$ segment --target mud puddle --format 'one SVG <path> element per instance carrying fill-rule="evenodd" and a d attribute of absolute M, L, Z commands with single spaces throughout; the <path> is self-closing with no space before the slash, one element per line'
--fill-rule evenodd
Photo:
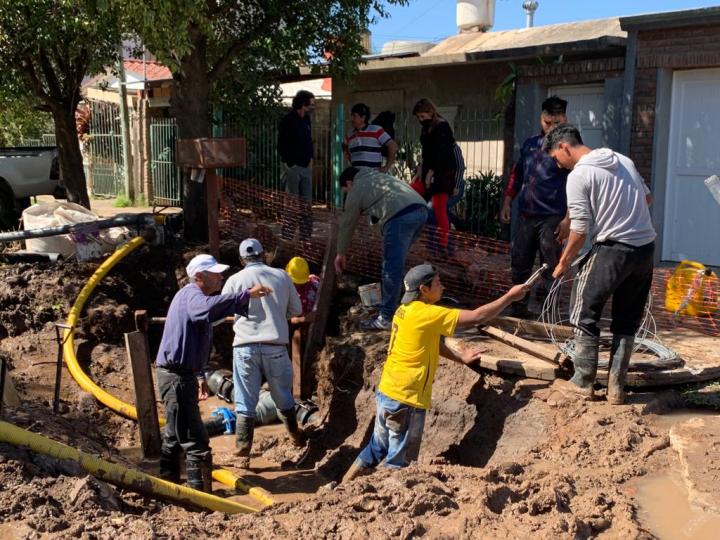
<path fill-rule="evenodd" d="M 636 491 L 635 497 L 639 508 L 638 517 L 643 527 L 661 539 L 676 539 L 713 540 L 717 538 L 720 530 L 720 515 L 691 503 L 687 486 L 679 470 L 671 469 L 638 479 L 632 486 Z M 674 426 L 694 418 L 717 415 L 714 411 L 686 409 L 678 409 L 665 414 L 653 416 L 652 424 L 664 430 L 669 430 Z"/>
<path fill-rule="evenodd" d="M 688 491 L 682 478 L 678 471 L 670 471 L 638 480 L 635 486 L 637 490 L 636 499 L 639 505 L 638 517 L 642 525 L 653 534 L 662 539 L 717 540 L 720 529 L 720 515 L 698 508 L 690 503 Z"/>

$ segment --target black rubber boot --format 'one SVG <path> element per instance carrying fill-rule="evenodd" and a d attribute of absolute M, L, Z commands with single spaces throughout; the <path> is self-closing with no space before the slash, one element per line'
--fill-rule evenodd
<path fill-rule="evenodd" d="M 212 493 L 212 456 L 210 455 L 204 459 L 199 461 L 192 460 L 186 460 L 187 483 L 190 488 L 208 493 Z"/>
<path fill-rule="evenodd" d="M 159 462 L 159 478 L 175 483 L 180 483 L 180 465 L 181 453 L 162 453 Z"/>
<path fill-rule="evenodd" d="M 573 360 L 575 371 L 571 381 L 579 387 L 585 389 L 592 389 L 595 381 L 597 371 L 599 339 L 593 336 L 582 335 L 574 337 L 575 349 L 575 354 Z"/>
<path fill-rule="evenodd" d="M 626 395 L 624 388 L 627 373 L 634 344 L 634 336 L 620 335 L 613 335 L 608 379 L 607 398 L 608 402 L 615 405 L 619 405 L 625 402 Z"/>
<path fill-rule="evenodd" d="M 299 429 L 296 414 L 294 406 L 293 408 L 284 410 L 278 410 L 278 417 L 285 426 L 295 446 L 300 447 L 305 446 L 306 438 L 303 432 Z"/>
<path fill-rule="evenodd" d="M 236 418 L 236 446 L 235 455 L 241 458 L 236 465 L 241 468 L 248 468 L 250 463 L 250 453 L 252 446 L 254 434 L 255 419 L 253 418 L 245 417 L 238 414 Z"/>

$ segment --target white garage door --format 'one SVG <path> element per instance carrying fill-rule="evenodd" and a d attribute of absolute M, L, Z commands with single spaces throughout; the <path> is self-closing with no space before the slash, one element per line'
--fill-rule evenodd
<path fill-rule="evenodd" d="M 704 185 L 704 179 L 713 174 L 720 174 L 720 73 L 720 69 L 709 69 L 675 72 L 673 81 L 668 160 L 668 171 L 663 238 L 663 260 L 675 261 L 688 259 L 711 265 L 720 265 L 720 208 Z"/>
<path fill-rule="evenodd" d="M 569 122 L 578 128 L 585 144 L 593 149 L 605 146 L 603 139 L 603 119 L 605 108 L 604 86 L 600 84 L 561 86 L 548 88 L 548 96 L 556 95 L 568 101 L 567 116 Z"/>

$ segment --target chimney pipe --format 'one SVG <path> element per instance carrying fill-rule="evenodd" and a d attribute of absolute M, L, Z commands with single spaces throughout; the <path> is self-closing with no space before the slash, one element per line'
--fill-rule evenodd
<path fill-rule="evenodd" d="M 526 13 L 526 27 L 529 28 L 534 26 L 534 12 L 538 9 L 539 5 L 538 1 L 532 0 L 525 0 L 522 5 L 522 6 Z"/>

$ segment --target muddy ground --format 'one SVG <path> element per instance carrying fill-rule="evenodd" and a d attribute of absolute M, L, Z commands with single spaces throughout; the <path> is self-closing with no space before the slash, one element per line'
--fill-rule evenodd
<path fill-rule="evenodd" d="M 387 334 L 361 334 L 352 329 L 359 312 L 354 308 L 336 320 L 317 368 L 319 417 L 306 452 L 296 451 L 275 425 L 260 429 L 247 479 L 275 493 L 278 504 L 257 514 L 232 516 L 184 508 L 113 487 L 84 473 L 74 465 L 35 455 L 24 449 L 0 444 L 0 538 L 188 538 L 201 536 L 239 538 L 650 538 L 654 536 L 639 517 L 635 480 L 647 474 L 677 467 L 678 459 L 669 442 L 670 425 L 657 419 L 685 402 L 678 391 L 656 391 L 633 395 L 628 406 L 612 407 L 603 402 L 566 401 L 546 383 L 499 376 L 443 361 L 436 380 L 419 462 L 400 472 L 379 471 L 345 485 L 335 485 L 369 435 L 374 417 L 374 390 L 384 359 Z M 56 350 L 54 322 L 63 322 L 74 299 L 97 265 L 69 263 L 59 266 L 46 264 L 0 266 L 0 352 L 9 362 L 23 405 L 3 410 L 3 419 L 115 462 L 155 472 L 155 462 L 141 460 L 136 425 L 100 406 L 63 371 L 60 415 L 51 414 Z M 185 283 L 180 269 L 191 255 L 145 246 L 118 265 L 100 285 L 85 309 L 76 340 L 80 362 L 95 381 L 114 395 L 132 402 L 131 377 L 123 346 L 123 332 L 134 330 L 133 311 L 146 308 L 153 315 L 163 315 L 175 289 Z M 232 437 L 213 439 L 215 463 L 233 469 Z M 227 329 L 217 332 L 213 364 L 228 367 L 230 334 Z M 352 294 L 341 291 L 338 306 L 351 305 Z M 217 484 L 220 495 L 236 495 Z M 224 259 L 236 265 L 230 253 Z"/>

